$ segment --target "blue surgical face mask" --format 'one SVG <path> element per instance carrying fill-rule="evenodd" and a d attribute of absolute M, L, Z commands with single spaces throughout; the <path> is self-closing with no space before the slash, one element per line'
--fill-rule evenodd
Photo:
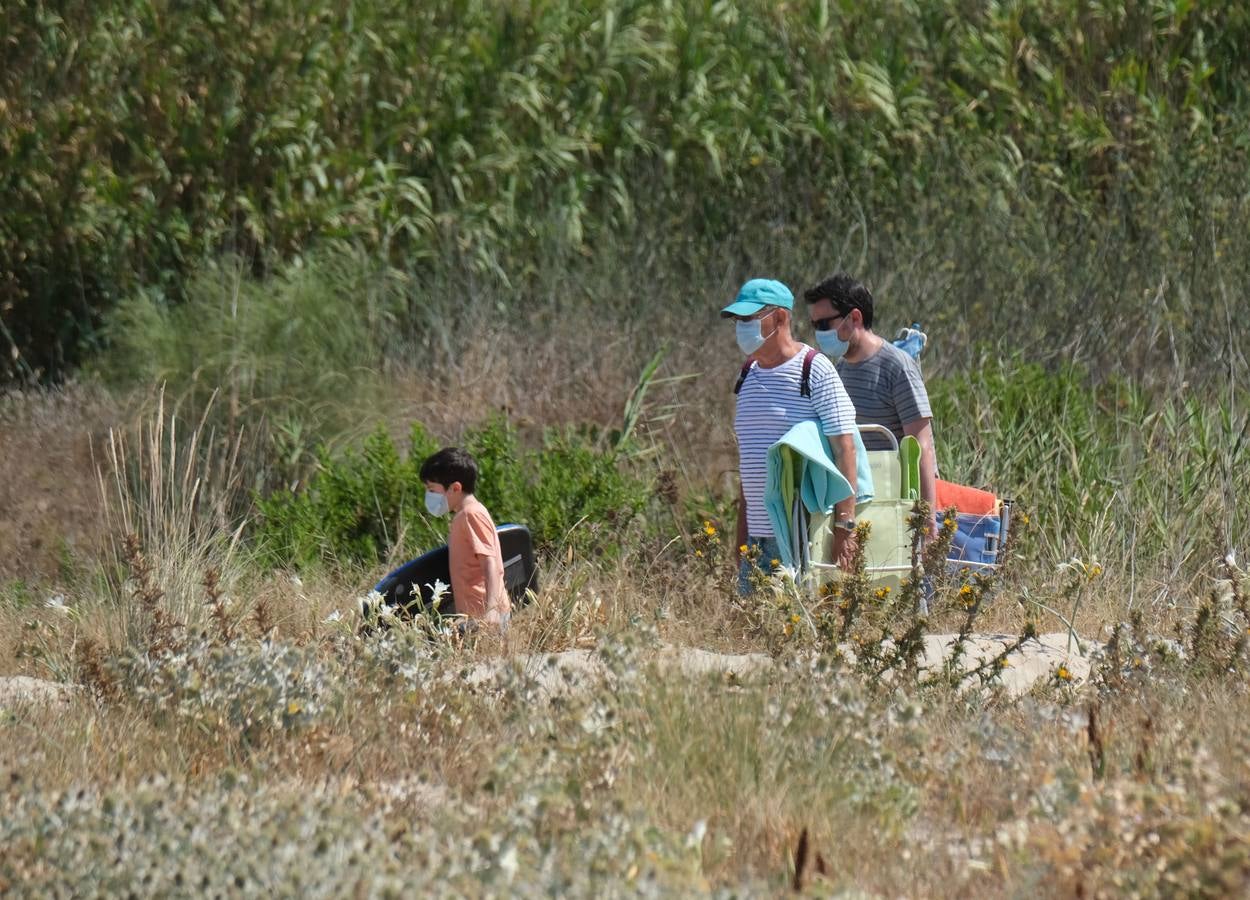
<path fill-rule="evenodd" d="M 753 319 L 746 321 L 737 321 L 736 326 L 736 337 L 738 345 L 743 354 L 748 356 L 754 353 L 762 347 L 768 338 L 772 336 L 771 332 L 767 337 L 762 334 L 762 319 Z"/>
<path fill-rule="evenodd" d="M 448 502 L 445 494 L 427 490 L 425 494 L 425 505 L 428 512 L 433 516 L 440 517 L 446 515 L 449 510 Z"/>
<path fill-rule="evenodd" d="M 815 331 L 816 340 L 821 350 L 835 361 L 839 360 L 847 351 L 849 347 L 849 342 L 839 338 L 836 329 L 831 328 L 824 331 Z"/>

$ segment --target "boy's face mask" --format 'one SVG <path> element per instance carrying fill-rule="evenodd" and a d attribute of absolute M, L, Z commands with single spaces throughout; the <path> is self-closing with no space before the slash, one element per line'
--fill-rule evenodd
<path fill-rule="evenodd" d="M 427 489 L 425 493 L 425 505 L 428 512 L 433 516 L 440 517 L 446 515 L 449 510 L 448 502 L 445 494 L 432 491 Z"/>

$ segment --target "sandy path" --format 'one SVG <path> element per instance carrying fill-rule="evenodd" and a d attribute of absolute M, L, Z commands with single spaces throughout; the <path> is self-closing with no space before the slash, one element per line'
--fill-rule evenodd
<path fill-rule="evenodd" d="M 1070 649 L 1068 633 L 1050 633 L 1041 635 L 1010 654 L 999 680 L 1009 696 L 1021 696 L 1036 684 L 1053 678 L 1062 665 L 1074 684 L 1084 681 L 1090 673 L 1090 655 L 1098 646 L 1073 640 Z M 602 676 L 607 671 L 591 649 L 578 649 L 548 654 L 519 655 L 511 658 L 481 662 L 471 670 L 468 679 L 471 684 L 486 684 L 498 676 L 505 666 L 516 665 L 536 680 L 544 691 L 554 695 L 570 690 Z M 667 646 L 656 651 L 649 657 L 659 668 L 678 671 L 692 677 L 714 674 L 740 679 L 771 670 L 774 660 L 766 654 L 719 654 L 696 648 Z M 976 634 L 966 642 L 960 668 L 967 671 L 997 656 L 1016 639 L 1014 635 Z M 926 635 L 922 671 L 945 665 L 957 636 L 953 634 Z"/>
<path fill-rule="evenodd" d="M 1053 678 L 1062 665 L 1074 684 L 1084 681 L 1090 673 L 1090 654 L 1099 648 L 1097 644 L 1070 642 L 1067 633 L 1044 634 L 1008 655 L 1008 666 L 1001 670 L 1000 681 L 1009 696 L 1021 696 L 1039 682 Z M 600 679 L 608 671 L 591 649 L 576 649 L 556 653 L 526 654 L 476 663 L 468 674 L 468 683 L 482 686 L 496 679 L 507 666 L 516 666 L 538 681 L 541 690 L 553 696 Z M 716 674 L 728 678 L 744 679 L 772 670 L 775 661 L 766 654 L 722 654 L 691 647 L 663 646 L 646 657 L 662 670 L 677 671 L 690 678 Z M 81 692 L 80 687 L 23 676 L 0 677 L 0 709 L 29 705 L 62 705 Z M 994 658 L 1016 639 L 1012 635 L 976 634 L 967 641 L 960 667 L 964 672 Z M 952 634 L 926 635 L 922 671 L 942 666 L 949 657 L 956 636 Z"/>

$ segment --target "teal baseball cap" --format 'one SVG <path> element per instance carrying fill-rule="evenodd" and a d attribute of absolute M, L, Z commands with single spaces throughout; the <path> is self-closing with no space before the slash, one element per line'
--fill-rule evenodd
<path fill-rule="evenodd" d="M 790 290 L 781 282 L 770 279 L 753 279 L 746 282 L 740 289 L 734 302 L 722 309 L 721 317 L 740 316 L 752 316 L 767 306 L 779 307 L 789 310 L 793 309 L 794 298 Z"/>

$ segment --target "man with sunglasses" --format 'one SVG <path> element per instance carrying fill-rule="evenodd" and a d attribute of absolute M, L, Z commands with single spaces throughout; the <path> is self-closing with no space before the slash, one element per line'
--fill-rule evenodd
<path fill-rule="evenodd" d="M 935 510 L 936 471 L 930 405 L 918 363 L 909 355 L 873 332 L 874 303 L 872 295 L 864 285 L 845 273 L 839 273 L 806 290 L 804 295 L 818 345 L 835 362 L 837 371 L 856 411 L 858 422 L 885 425 L 899 441 L 906 435 L 915 436 L 921 447 L 920 469 L 922 498 Z M 883 435 L 866 433 L 863 440 L 868 450 L 889 449 L 888 439 Z"/>
<path fill-rule="evenodd" d="M 754 279 L 743 285 L 734 302 L 722 309 L 721 316 L 735 320 L 738 346 L 747 359 L 739 374 L 734 428 L 739 450 L 740 483 L 736 548 L 745 546 L 767 572 L 770 560 L 780 557 L 775 533 L 764 505 L 768 449 L 799 422 L 815 418 L 832 451 L 831 457 L 852 488 L 852 495 L 835 506 L 833 558 L 846 567 L 853 555 L 857 482 L 855 447 L 855 411 L 830 360 L 792 337 L 791 323 L 794 297 L 786 286 L 774 280 Z M 745 594 L 750 592 L 747 560 L 739 558 L 739 590 Z"/>

